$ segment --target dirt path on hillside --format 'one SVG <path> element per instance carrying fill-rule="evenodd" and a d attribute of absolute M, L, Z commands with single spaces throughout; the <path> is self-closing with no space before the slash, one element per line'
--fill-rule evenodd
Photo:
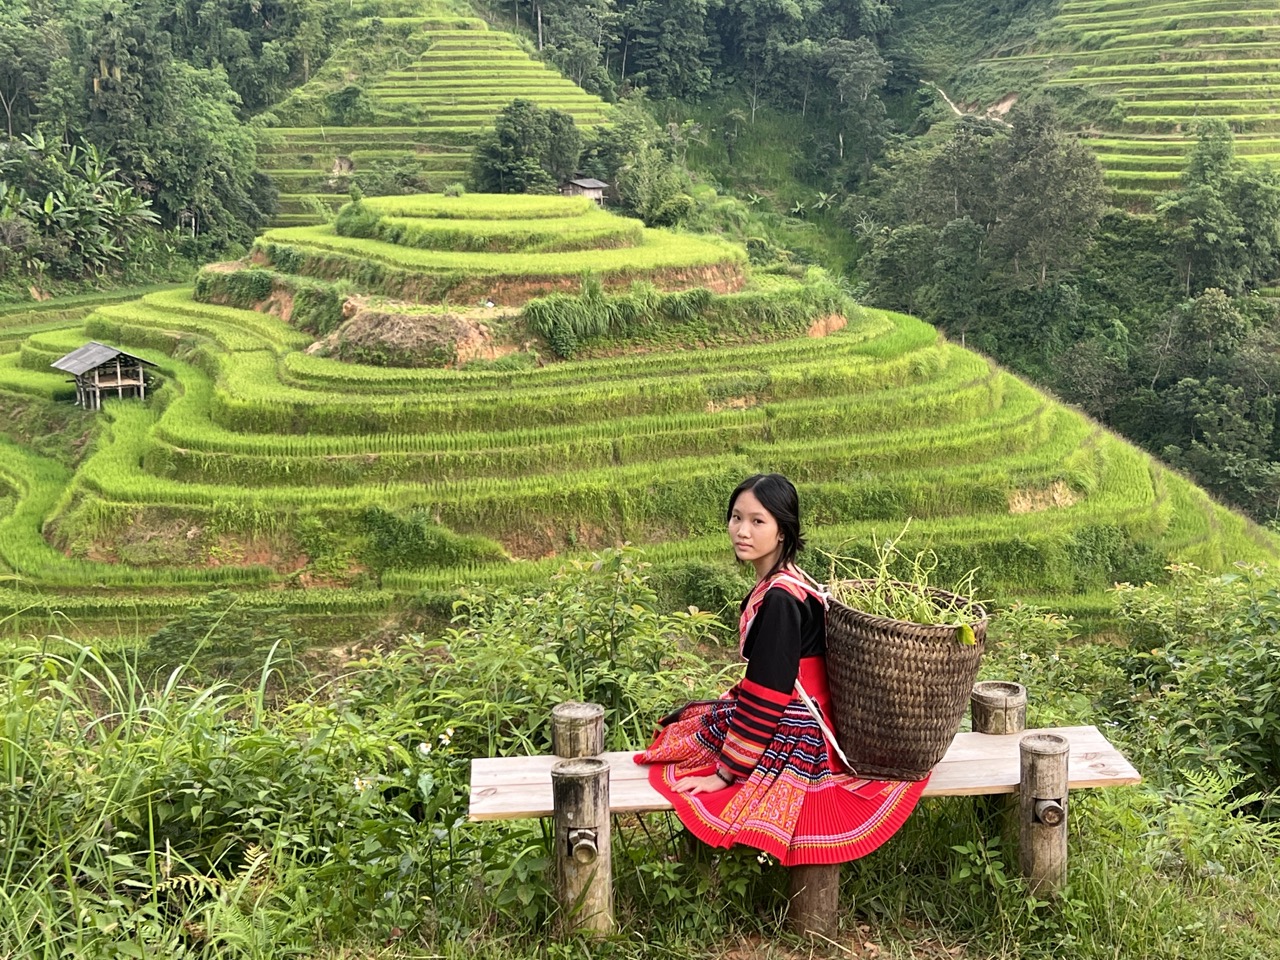
<path fill-rule="evenodd" d="M 1011 126 L 1003 117 L 1019 99 L 1017 93 L 1009 93 L 999 101 L 981 113 L 975 113 L 962 110 L 939 85 L 930 81 L 924 82 L 937 91 L 953 111 L 956 116 L 976 116 L 993 120 L 1006 126 Z"/>

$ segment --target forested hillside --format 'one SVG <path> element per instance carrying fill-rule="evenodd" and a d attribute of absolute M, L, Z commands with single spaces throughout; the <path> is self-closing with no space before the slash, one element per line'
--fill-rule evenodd
<path fill-rule="evenodd" d="M 84 280 L 179 275 L 215 253 L 250 241 L 276 209 L 276 189 L 257 167 L 258 124 L 254 118 L 317 70 L 346 32 L 371 30 L 367 15 L 378 6 L 333 0 L 105 3 L 98 0 L 14 1 L 0 11 L 0 299 L 62 289 Z"/>

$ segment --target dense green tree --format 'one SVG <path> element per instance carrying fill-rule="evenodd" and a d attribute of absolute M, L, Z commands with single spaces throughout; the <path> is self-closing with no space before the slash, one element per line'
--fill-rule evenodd
<path fill-rule="evenodd" d="M 93 145 L 71 147 L 47 140 L 38 134 L 0 150 L 0 274 L 19 268 L 37 276 L 46 274 L 57 279 L 75 279 L 90 273 L 98 276 L 121 266 L 147 251 L 148 227 L 158 220 L 147 204 L 119 179 L 119 174 Z"/>
<path fill-rule="evenodd" d="M 1062 127 L 1049 105 L 1042 103 L 1012 116 L 1012 131 L 997 154 L 997 195 L 1000 209 L 992 231 L 992 242 L 1012 264 L 1014 276 L 1021 276 L 1024 269 L 1029 269 L 1037 288 L 1047 285 L 1051 272 L 1061 272 L 1079 262 L 1094 233 L 1103 210 L 1105 191 L 1102 168 L 1092 152 Z"/>
<path fill-rule="evenodd" d="M 354 84 L 348 84 L 327 94 L 324 99 L 331 123 L 339 125 L 356 125 L 369 122 L 373 119 L 373 108 L 369 97 L 361 86 Z"/>
<path fill-rule="evenodd" d="M 771 87 L 781 103 L 788 105 L 799 104 L 802 118 L 808 116 L 811 99 L 814 95 L 821 77 L 824 73 L 822 61 L 822 45 L 809 36 L 792 42 L 777 42 L 772 49 Z"/>
<path fill-rule="evenodd" d="M 860 215 L 884 225 L 863 263 L 873 296 L 886 298 L 885 305 L 923 309 L 926 316 L 954 331 L 979 336 L 979 345 L 1026 372 L 1044 367 L 1056 344 L 1068 344 L 1075 338 L 1072 327 L 1082 315 L 1081 291 L 1071 271 L 1087 253 L 1101 216 L 1105 192 L 1100 167 L 1090 152 L 1064 131 L 1051 110 L 1037 106 L 1015 114 L 1011 130 L 987 121 L 960 121 L 950 138 L 927 150 L 895 155 L 890 172 L 877 174 L 871 186 L 879 194 Z M 853 89 L 869 90 L 867 81 Z M 1018 292 L 1031 287 L 1035 295 Z"/>
<path fill-rule="evenodd" d="M 1222 120 L 1207 120 L 1198 126 L 1196 144 L 1192 147 L 1178 188 L 1159 197 L 1155 206 L 1171 235 L 1187 295 L 1208 287 L 1219 287 L 1236 294 L 1248 287 L 1274 278 L 1280 258 L 1280 176 L 1268 169 L 1260 169 L 1238 163 L 1230 130 Z"/>
<path fill-rule="evenodd" d="M 693 201 L 688 192 L 690 186 L 688 174 L 657 144 L 646 144 L 639 149 L 619 171 L 617 181 L 617 191 L 625 209 L 638 217 L 651 227 L 675 226 L 692 212 Z"/>
<path fill-rule="evenodd" d="M 885 226 L 876 237 L 870 251 L 863 261 L 863 266 L 870 278 L 869 296 L 877 304 L 914 313 L 922 303 L 928 287 L 935 282 L 934 267 L 939 233 L 923 223 L 914 223 L 891 228 Z"/>
<path fill-rule="evenodd" d="M 650 113 L 632 96 L 621 101 L 614 110 L 612 124 L 596 128 L 594 137 L 586 146 L 580 165 L 584 173 L 607 182 L 613 182 L 621 168 L 647 144 L 655 142 L 659 134 L 657 125 Z"/>
<path fill-rule="evenodd" d="M 1189 296 L 1193 290 L 1216 285 L 1236 293 L 1244 283 L 1241 266 L 1245 248 L 1244 227 L 1230 203 L 1229 191 L 1233 177 L 1234 148 L 1230 132 L 1221 121 L 1201 124 L 1179 188 L 1158 198 L 1156 208 L 1173 237 L 1184 282 L 1184 293 Z"/>
<path fill-rule="evenodd" d="M 1167 428 L 1187 438 L 1180 443 L 1167 445 L 1161 452 L 1168 462 L 1191 473 L 1207 489 L 1261 517 L 1280 515 L 1280 463 L 1275 462 L 1274 436 L 1277 406 L 1272 396 L 1251 396 L 1247 389 L 1215 377 L 1202 381 L 1191 377 L 1178 382 L 1164 394 L 1163 412 Z"/>
<path fill-rule="evenodd" d="M 848 184 L 864 179 L 869 173 L 871 162 L 881 154 L 888 132 L 885 107 L 880 95 L 889 74 L 889 65 L 869 39 L 862 37 L 852 41 L 837 39 L 829 40 L 821 52 L 821 60 L 836 95 L 838 132 L 838 157 L 843 167 L 853 172 L 853 177 L 845 176 L 841 178 Z"/>
<path fill-rule="evenodd" d="M 1226 359 L 1233 356 L 1246 339 L 1251 329 L 1250 321 L 1221 289 L 1208 289 L 1200 296 L 1180 306 L 1174 313 L 1174 349 L 1184 369 L 1196 370 L 1204 378 L 1221 369 Z"/>
<path fill-rule="evenodd" d="M 232 242 L 247 243 L 268 217 L 271 199 L 257 173 L 255 135 L 235 115 L 236 98 L 221 69 L 203 70 L 173 56 L 169 35 L 155 26 L 158 3 L 128 7 L 115 3 L 105 6 L 87 38 L 91 61 L 86 138 L 102 146 L 119 164 L 123 177 L 152 202 L 165 225 L 185 228 L 206 247 L 221 248 Z"/>
<path fill-rule="evenodd" d="M 621 52 L 620 71 L 621 80 L 644 88 L 655 98 L 695 98 L 709 91 L 717 60 L 707 34 L 707 13 L 710 0 L 621 0 L 618 5 Z"/>
<path fill-rule="evenodd" d="M 344 29 L 349 2 L 331 0 L 12 0 L 0 5 L 0 139 L 40 132 L 51 142 L 96 144 L 103 161 L 119 169 L 119 178 L 149 203 L 164 227 L 179 227 L 193 255 L 250 239 L 275 203 L 269 181 L 256 173 L 255 138 L 245 119 L 277 98 L 288 86 L 309 76 Z"/>
<path fill-rule="evenodd" d="M 222 67 L 245 115 L 256 113 L 279 97 L 292 82 L 305 82 L 330 47 L 349 5 L 335 0 L 171 0 L 160 13 L 159 26 L 172 35 L 175 54 L 196 66 L 207 68 Z"/>
<path fill-rule="evenodd" d="M 932 249 L 932 282 L 923 286 L 921 293 L 924 307 L 944 326 L 963 340 L 983 314 L 988 284 L 988 264 L 984 254 L 986 230 L 968 216 L 949 221 L 938 234 Z"/>
<path fill-rule="evenodd" d="M 515 99 L 496 118 L 494 131 L 478 143 L 473 159 L 472 176 L 475 189 L 484 192 L 511 193 L 553 193 L 559 183 L 576 172 L 583 150 L 583 140 L 571 116 L 563 111 L 541 108 L 527 99 Z"/>
<path fill-rule="evenodd" d="M 1054 387 L 1064 399 L 1079 406 L 1087 413 L 1100 420 L 1112 421 L 1118 398 L 1133 395 L 1135 386 L 1131 370 L 1131 358 L 1133 347 L 1131 331 L 1118 319 L 1106 328 L 1093 328 L 1085 336 L 1066 347 L 1058 359 L 1058 376 L 1052 380 Z"/>
<path fill-rule="evenodd" d="M 616 42 L 620 17 L 614 0 L 541 0 L 539 7 L 542 13 L 544 55 L 572 80 L 589 91 L 611 100 L 615 97 L 615 85 L 605 63 L 606 56 Z"/>
<path fill-rule="evenodd" d="M 10 138 L 30 130 L 35 101 L 44 85 L 50 60 L 49 51 L 39 30 L 30 19 L 30 11 L 26 3 L 14 3 L 0 8 L 0 107 L 3 132 Z"/>
<path fill-rule="evenodd" d="M 1268 169 L 1246 168 L 1236 161 L 1232 135 L 1224 120 L 1202 121 L 1178 188 L 1159 197 L 1155 206 L 1172 240 L 1186 296 L 1211 286 L 1234 294 L 1273 278 L 1280 264 L 1280 176 Z"/>

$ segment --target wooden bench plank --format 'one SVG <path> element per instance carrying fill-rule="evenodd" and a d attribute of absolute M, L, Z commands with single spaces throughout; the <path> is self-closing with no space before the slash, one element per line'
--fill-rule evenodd
<path fill-rule="evenodd" d="M 1070 743 L 1069 768 L 1071 789 L 1135 784 L 1141 782 L 1140 775 L 1094 726 L 1028 730 L 1018 734 L 998 736 L 967 732 L 958 734 L 927 785 L 923 796 L 955 796 L 1017 793 L 1019 773 L 1019 741 L 1024 736 L 1037 733 L 1053 733 L 1067 737 Z M 472 760 L 470 819 L 476 821 L 552 816 L 551 769 L 558 757 L 541 757 L 479 758 Z M 648 784 L 648 768 L 635 764 L 632 751 L 603 754 L 610 765 L 610 808 L 615 812 L 646 812 L 672 809 L 668 801 Z"/>

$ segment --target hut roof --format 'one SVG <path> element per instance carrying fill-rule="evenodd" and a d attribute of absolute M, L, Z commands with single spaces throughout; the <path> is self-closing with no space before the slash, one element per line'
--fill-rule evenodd
<path fill-rule="evenodd" d="M 579 178 L 572 179 L 568 182 L 585 189 L 604 189 L 608 188 L 609 184 L 594 178 Z"/>
<path fill-rule="evenodd" d="M 151 362 L 108 345 L 93 341 L 51 363 L 52 367 L 78 376 L 120 356 L 124 356 L 136 361 L 154 366 Z"/>

